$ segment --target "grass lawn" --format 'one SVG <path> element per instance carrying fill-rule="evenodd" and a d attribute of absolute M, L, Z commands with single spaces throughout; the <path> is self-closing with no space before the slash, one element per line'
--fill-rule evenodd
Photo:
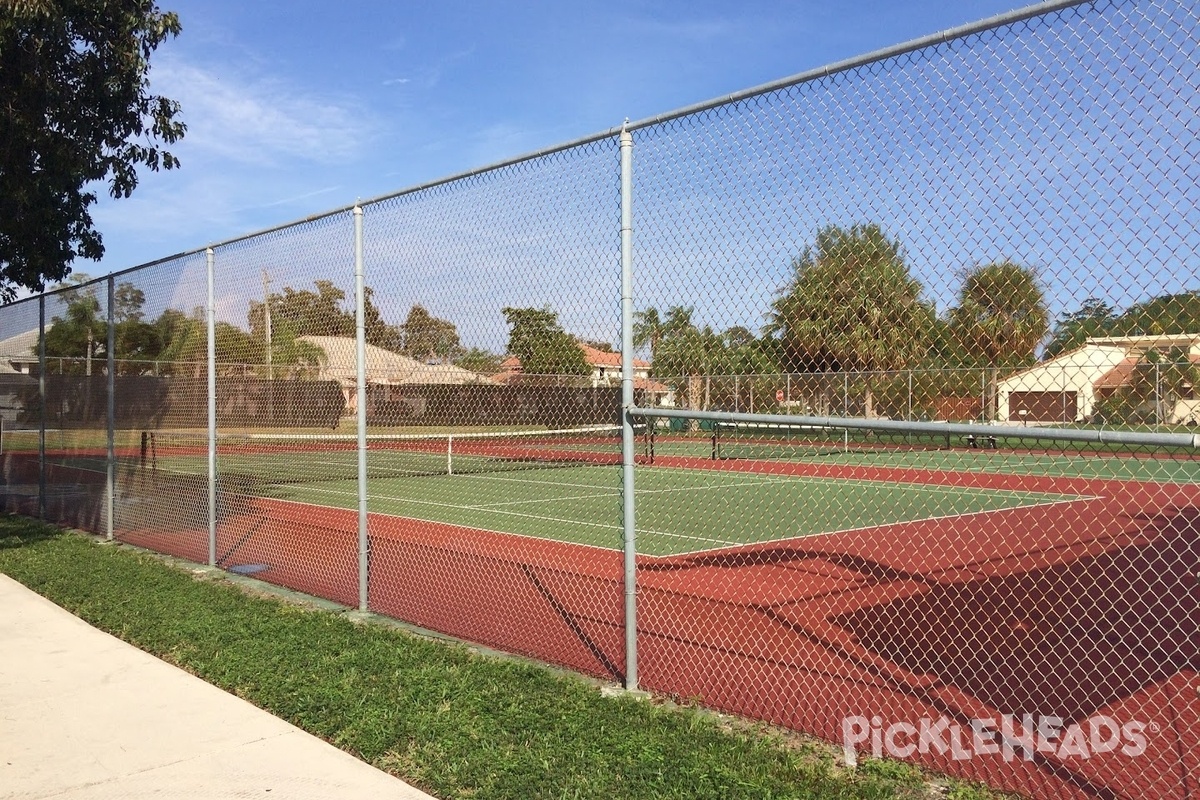
<path fill-rule="evenodd" d="M 93 539 L 13 517 L 0 517 L 0 569 L 88 622 L 224 688 L 441 798 L 908 798 L 945 797 L 961 800 L 998 796 L 979 788 L 930 777 L 902 763 L 867 761 L 851 772 L 837 766 L 829 746 L 715 714 L 626 696 L 606 697 L 589 681 L 523 661 L 483 654 L 464 646 L 420 637 L 386 624 L 356 622 L 341 613 L 270 595 L 252 582 L 169 562 L 126 547 L 97 544 Z"/>

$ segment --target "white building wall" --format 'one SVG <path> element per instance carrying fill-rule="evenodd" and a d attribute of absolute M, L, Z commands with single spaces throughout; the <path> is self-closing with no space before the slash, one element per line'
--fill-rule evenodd
<path fill-rule="evenodd" d="M 1127 357 L 1127 349 L 1115 346 L 1086 345 L 1017 374 L 998 383 L 997 420 L 1003 422 L 1010 421 L 1009 398 L 1013 392 L 1076 392 L 1076 419 L 1090 417 L 1096 404 L 1095 382 Z"/>

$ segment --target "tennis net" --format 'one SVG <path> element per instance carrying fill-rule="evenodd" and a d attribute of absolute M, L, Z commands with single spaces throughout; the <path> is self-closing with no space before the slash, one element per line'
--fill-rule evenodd
<path fill-rule="evenodd" d="M 832 455 L 848 451 L 851 445 L 849 428 L 775 423 L 718 422 L 713 425 L 712 436 L 712 456 L 713 460 L 734 459 L 757 459 L 790 458 L 799 455 Z"/>
<path fill-rule="evenodd" d="M 469 474 L 552 467 L 616 465 L 621 463 L 621 428 L 615 425 L 563 429 L 427 434 L 370 434 L 366 439 L 367 478 L 372 479 Z M 218 476 L 239 476 L 252 482 L 269 484 L 356 480 L 358 475 L 358 439 L 355 435 L 329 434 L 245 433 L 217 435 L 216 442 Z M 148 431 L 142 434 L 139 458 L 141 465 L 157 472 L 204 474 L 207 468 L 208 437 L 205 433 Z M 651 444 L 643 426 L 637 430 L 640 455 L 649 455 Z"/>

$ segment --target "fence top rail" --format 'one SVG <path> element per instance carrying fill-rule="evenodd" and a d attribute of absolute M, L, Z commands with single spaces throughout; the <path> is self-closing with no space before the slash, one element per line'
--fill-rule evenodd
<path fill-rule="evenodd" d="M 847 429 L 948 436 L 965 436 L 1063 441 L 1137 446 L 1200 449 L 1200 434 L 1161 433 L 1099 429 L 1091 430 L 1051 427 L 1026 427 L 1018 425 L 907 421 L 880 418 L 844 417 L 706 411 L 662 408 L 643 408 L 634 406 L 626 410 L 631 417 L 692 419 L 715 422 L 768 424 Z"/>

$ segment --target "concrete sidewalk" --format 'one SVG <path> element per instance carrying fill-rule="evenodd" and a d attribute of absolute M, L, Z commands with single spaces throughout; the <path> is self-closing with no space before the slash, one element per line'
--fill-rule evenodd
<path fill-rule="evenodd" d="M 90 626 L 6 576 L 0 574 L 0 798 L 136 798 L 147 797 L 262 798 L 430 798 L 419 791 L 254 706 Z"/>

